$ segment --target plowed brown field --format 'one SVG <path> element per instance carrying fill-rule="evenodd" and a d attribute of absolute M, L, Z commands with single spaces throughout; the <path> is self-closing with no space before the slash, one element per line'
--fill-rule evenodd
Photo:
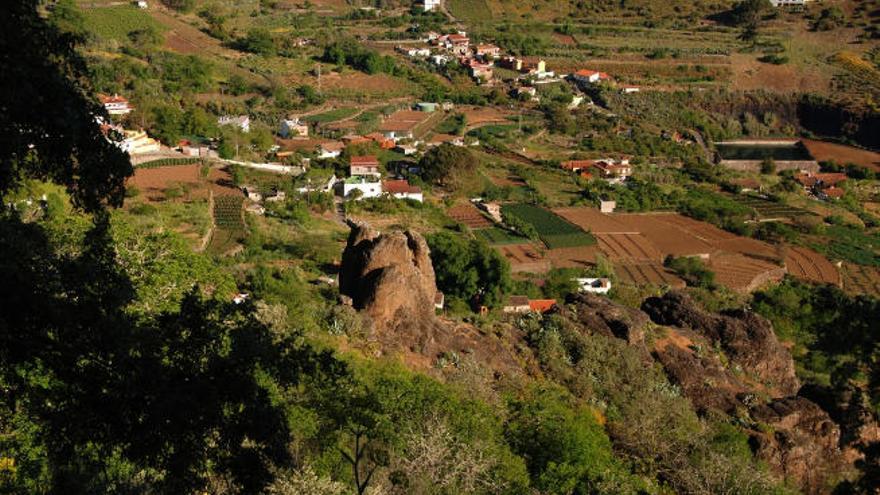
<path fill-rule="evenodd" d="M 785 263 L 788 273 L 797 278 L 812 282 L 832 284 L 838 286 L 842 285 L 841 275 L 838 269 L 826 258 L 820 254 L 807 248 L 799 247 L 790 247 L 785 254 Z"/>
<path fill-rule="evenodd" d="M 683 280 L 667 269 L 660 263 L 650 262 L 652 263 L 621 263 L 615 265 L 615 271 L 618 278 L 622 283 L 633 285 L 656 285 L 660 286 L 665 285 L 674 288 L 684 288 L 686 284 Z"/>
<path fill-rule="evenodd" d="M 591 246 L 582 246 L 578 247 L 553 249 L 546 252 L 546 257 L 550 259 L 551 263 L 554 268 L 588 268 L 596 263 L 596 255 L 600 252 L 598 246 L 595 245 Z"/>
<path fill-rule="evenodd" d="M 464 204 L 455 206 L 447 210 L 447 215 L 455 221 L 463 224 L 472 229 L 486 228 L 492 226 L 492 222 L 474 206 L 470 204 Z"/>
<path fill-rule="evenodd" d="M 664 259 L 662 253 L 644 236 L 640 234 L 596 234 L 600 248 L 612 261 L 649 261 L 660 262 Z"/>
<path fill-rule="evenodd" d="M 164 191 L 172 186 L 183 184 L 189 184 L 194 186 L 200 184 L 199 168 L 198 164 L 172 166 L 149 168 L 135 168 L 135 174 L 129 179 L 128 184 L 136 187 L 147 199 L 154 200 L 159 200 L 164 198 Z"/>
<path fill-rule="evenodd" d="M 770 282 L 779 281 L 785 276 L 785 270 L 781 267 L 771 263 L 737 254 L 714 255 L 709 264 L 709 268 L 716 274 L 716 282 L 739 292 L 751 292 Z"/>
<path fill-rule="evenodd" d="M 507 259 L 511 266 L 512 272 L 525 272 L 538 274 L 545 273 L 550 270 L 551 266 L 550 260 L 546 259 L 533 245 L 527 243 L 520 244 L 497 246 L 496 249 Z"/>

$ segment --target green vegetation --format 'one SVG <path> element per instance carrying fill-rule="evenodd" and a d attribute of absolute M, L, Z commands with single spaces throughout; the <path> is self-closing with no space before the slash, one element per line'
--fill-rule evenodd
<path fill-rule="evenodd" d="M 516 244 L 519 243 L 526 242 L 528 239 L 504 229 L 496 227 L 491 227 L 474 230 L 474 234 L 492 245 Z"/>
<path fill-rule="evenodd" d="M 166 28 L 154 20 L 147 12 L 132 5 L 119 5 L 117 6 L 106 6 L 97 8 L 81 9 L 85 29 L 105 39 L 110 39 L 118 41 L 128 41 L 130 33 L 137 31 L 152 30 L 163 32 Z"/>
<path fill-rule="evenodd" d="M 833 225 L 826 228 L 825 234 L 829 240 L 825 242 L 817 242 L 811 243 L 811 247 L 831 258 L 848 261 L 861 265 L 880 266 L 880 233 L 867 233 L 855 227 L 846 225 Z"/>
<path fill-rule="evenodd" d="M 596 243 L 596 239 L 591 235 L 566 221 L 549 211 L 536 206 L 520 203 L 518 204 L 507 204 L 502 207 L 502 214 L 506 217 L 514 217 L 527 224 L 532 226 L 542 241 L 551 249 L 592 245 Z"/>
<path fill-rule="evenodd" d="M 715 274 L 705 266 L 704 262 L 699 257 L 676 257 L 670 256 L 665 260 L 664 265 L 672 270 L 685 281 L 688 285 L 702 288 L 711 289 L 715 287 Z"/>
<path fill-rule="evenodd" d="M 137 168 L 144 169 L 155 168 L 169 166 L 175 166 L 188 165 L 200 162 L 200 158 L 167 158 L 163 159 L 159 159 L 141 163 L 137 165 Z"/>
<path fill-rule="evenodd" d="M 494 307 L 501 302 L 510 285 L 510 267 L 506 260 L 482 240 L 467 240 L 446 231 L 426 237 L 431 251 L 431 258 L 434 265 L 438 289 L 449 298 L 455 298 L 470 306 L 481 306 Z"/>

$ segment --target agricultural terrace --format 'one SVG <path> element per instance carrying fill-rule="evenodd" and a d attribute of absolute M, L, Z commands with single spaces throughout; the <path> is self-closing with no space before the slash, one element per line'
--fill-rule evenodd
<path fill-rule="evenodd" d="M 304 121 L 321 124 L 333 122 L 349 118 L 357 114 L 360 110 L 353 107 L 343 107 L 324 112 L 303 117 Z"/>
<path fill-rule="evenodd" d="M 521 203 L 502 205 L 502 214 L 512 216 L 532 226 L 542 241 L 551 249 L 595 245 L 596 241 L 595 237 L 549 211 L 536 206 Z"/>
<path fill-rule="evenodd" d="M 529 240 L 508 230 L 497 227 L 490 227 L 488 228 L 481 228 L 473 231 L 476 236 L 483 239 L 491 245 L 496 245 L 519 244 Z"/>
<path fill-rule="evenodd" d="M 838 286 L 842 284 L 840 272 L 829 260 L 820 254 L 807 248 L 801 247 L 791 247 L 786 250 L 785 257 L 785 263 L 788 273 L 797 278 L 811 282 L 830 284 Z"/>
<path fill-rule="evenodd" d="M 865 294 L 876 298 L 880 298 L 880 267 L 862 266 L 850 263 L 844 263 L 843 268 L 843 273 L 844 277 L 843 282 L 844 289 L 848 292 L 858 294 Z"/>
<path fill-rule="evenodd" d="M 761 220 L 784 218 L 793 218 L 814 215 L 813 213 L 804 209 L 792 206 L 779 202 L 771 201 L 757 196 L 749 195 L 730 195 L 729 197 L 734 201 L 740 204 L 756 211 Z"/>

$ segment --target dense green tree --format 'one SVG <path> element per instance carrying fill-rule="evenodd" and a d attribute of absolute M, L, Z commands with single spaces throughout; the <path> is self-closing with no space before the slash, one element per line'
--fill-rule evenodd
<path fill-rule="evenodd" d="M 468 240 L 447 232 L 442 232 L 427 237 L 431 252 L 431 256 L 435 269 L 438 288 L 449 297 L 454 297 L 472 304 L 476 303 L 491 307 L 500 303 L 510 284 L 510 268 L 506 260 L 484 242 L 476 239 Z"/>
<path fill-rule="evenodd" d="M 474 175 L 478 162 L 477 158 L 468 148 L 447 144 L 443 144 L 430 150 L 419 160 L 419 166 L 424 179 L 445 188 L 456 189 L 466 184 Z"/>

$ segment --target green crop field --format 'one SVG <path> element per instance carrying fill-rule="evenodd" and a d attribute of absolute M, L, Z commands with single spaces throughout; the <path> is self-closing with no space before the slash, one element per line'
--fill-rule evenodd
<path fill-rule="evenodd" d="M 335 109 L 325 112 L 304 117 L 303 120 L 316 123 L 328 123 L 344 119 L 353 116 L 358 112 L 358 108 L 346 107 Z"/>
<path fill-rule="evenodd" d="M 496 227 L 490 227 L 481 229 L 474 230 L 474 234 L 479 238 L 486 240 L 489 244 L 494 245 L 517 244 L 525 242 L 528 242 L 528 239 L 506 230 Z"/>
<path fill-rule="evenodd" d="M 219 196 L 215 198 L 213 211 L 215 228 L 207 251 L 216 255 L 221 255 L 227 252 L 243 239 L 245 235 L 245 225 L 242 213 L 243 196 Z"/>
<path fill-rule="evenodd" d="M 531 205 L 519 203 L 505 205 L 501 208 L 503 215 L 511 215 L 533 226 L 541 239 L 550 249 L 594 245 L 597 241 L 593 236 L 551 212 L 545 209 Z"/>
<path fill-rule="evenodd" d="M 880 266 L 880 233 L 866 233 L 849 226 L 836 225 L 828 228 L 826 234 L 829 242 L 822 242 L 814 243 L 810 246 L 833 260 L 845 260 L 859 265 L 874 266 Z"/>
<path fill-rule="evenodd" d="M 132 5 L 111 6 L 81 9 L 84 17 L 86 30 L 95 33 L 102 38 L 122 41 L 127 40 L 130 32 L 149 28 L 153 28 L 159 31 L 166 31 L 165 27 L 152 18 L 148 13 Z"/>

